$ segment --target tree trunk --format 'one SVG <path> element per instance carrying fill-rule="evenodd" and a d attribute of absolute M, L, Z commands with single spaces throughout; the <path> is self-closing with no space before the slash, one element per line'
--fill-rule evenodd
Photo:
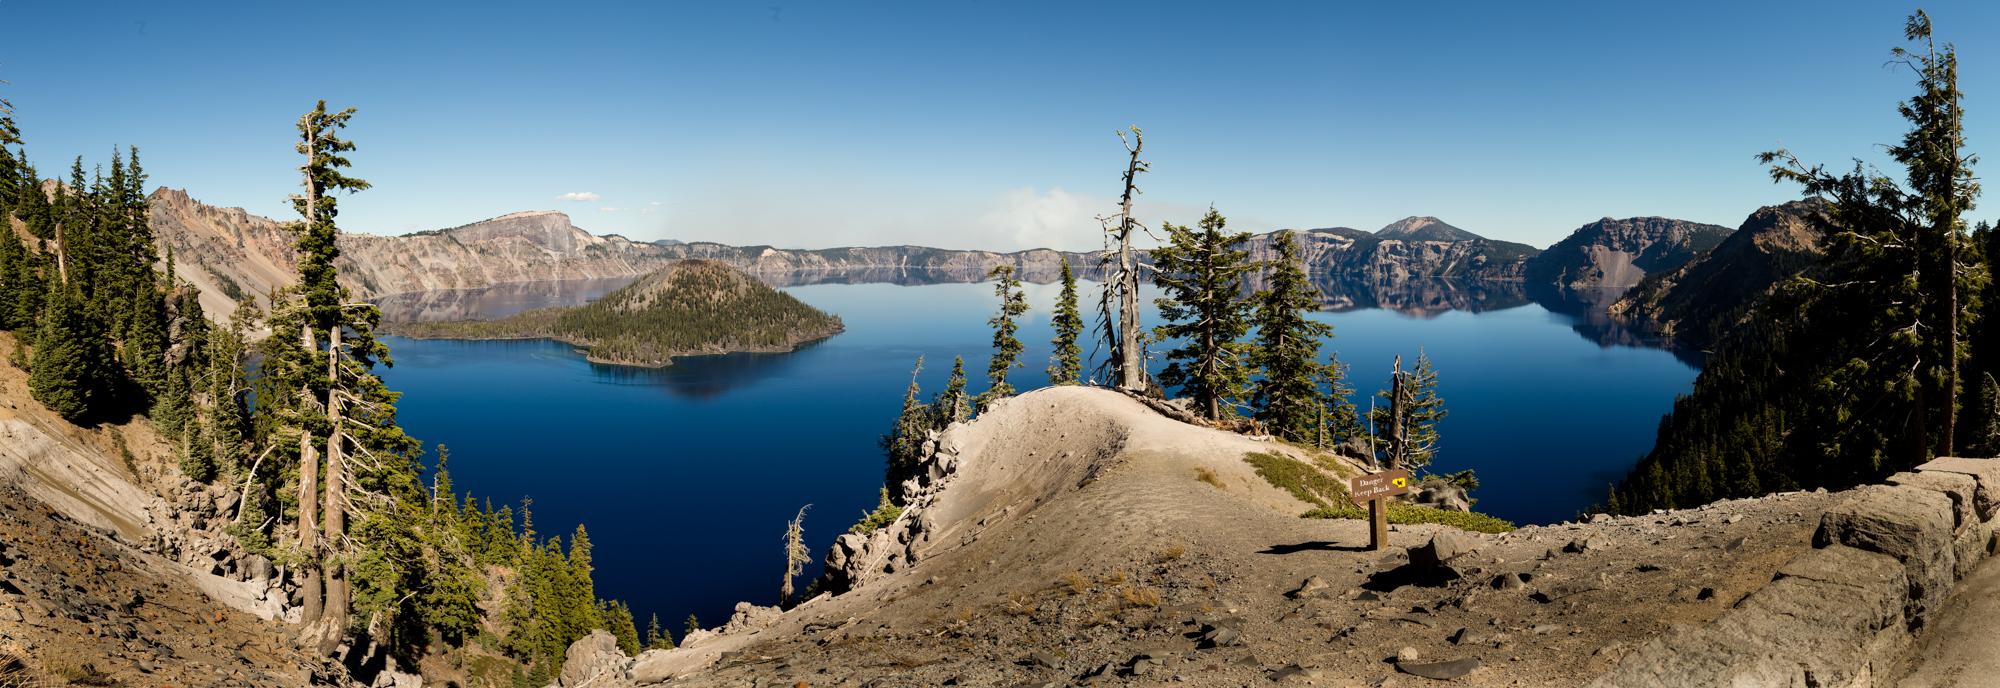
<path fill-rule="evenodd" d="M 326 460 L 324 537 L 330 550 L 340 551 L 345 527 L 345 515 L 342 501 L 345 490 L 344 480 L 343 421 L 339 399 L 336 393 L 340 386 L 339 368 L 341 328 L 337 324 L 330 329 L 328 358 L 329 390 L 327 405 L 329 423 L 333 429 L 327 443 Z M 322 642 L 321 652 L 330 652 L 333 648 L 329 644 L 337 641 L 347 623 L 349 599 L 348 583 L 343 565 L 337 562 L 327 567 L 326 602 L 326 616 L 332 631 Z"/>
<path fill-rule="evenodd" d="M 323 613 L 322 600 L 322 583 L 319 573 L 319 547 L 316 521 L 318 480 L 318 457 L 308 432 L 301 429 L 300 436 L 301 457 L 298 531 L 301 551 L 304 557 L 301 567 L 304 578 L 302 585 L 303 609 L 300 623 L 308 624 L 319 619 Z"/>
<path fill-rule="evenodd" d="M 1400 366 L 1400 356 L 1395 356 L 1392 377 L 1389 448 L 1389 470 L 1401 469 L 1406 451 L 1405 420 L 1405 396 L 1406 392 Z"/>
<path fill-rule="evenodd" d="M 1132 216 L 1132 206 L 1136 176 L 1141 164 L 1138 157 L 1143 146 L 1143 138 L 1138 136 L 1135 128 L 1135 144 L 1132 148 L 1121 203 L 1121 222 L 1119 232 L 1119 273 L 1114 276 L 1119 286 L 1119 357 L 1114 374 L 1115 383 L 1119 388 L 1143 392 L 1146 386 L 1143 364 L 1143 349 L 1140 343 L 1136 293 L 1138 284 L 1136 263 L 1131 246 L 1131 234 L 1135 223 Z"/>
<path fill-rule="evenodd" d="M 300 429 L 300 476 L 298 530 L 303 561 L 302 566 L 305 579 L 302 584 L 304 606 L 301 623 L 310 623 L 319 619 L 323 612 L 322 601 L 322 581 L 319 574 L 318 510 L 317 493 L 319 486 L 319 459 L 309 431 Z M 302 344 L 308 352 L 316 352 L 316 340 L 309 325 L 302 329 Z"/>

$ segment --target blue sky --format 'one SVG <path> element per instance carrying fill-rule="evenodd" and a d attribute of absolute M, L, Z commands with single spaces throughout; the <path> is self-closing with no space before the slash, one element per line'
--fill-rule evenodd
<path fill-rule="evenodd" d="M 1193 222 L 1211 202 L 1243 230 L 1344 226 L 1372 230 L 1409 215 L 1431 215 L 1489 237 L 1546 246 L 1595 218 L 1654 215 L 1734 226 L 1757 207 L 1796 198 L 1794 187 L 1773 185 L 1751 155 L 1781 145 L 1840 169 L 1902 135 L 1893 104 L 1912 92 L 1912 75 L 1883 68 L 1911 7 L 1887 3 L 1132 3 L 568 3 L 0 2 L 0 95 L 13 101 L 33 160 L 45 176 L 107 160 L 112 146 L 137 145 L 153 184 L 186 189 L 200 201 L 284 219 L 297 185 L 293 122 L 318 99 L 355 108 L 353 171 L 376 188 L 342 201 L 344 230 L 383 234 L 449 227 L 521 210 L 562 210 L 592 233 L 806 247 L 913 243 L 954 248 L 1098 247 L 1095 216 L 1112 212 L 1124 156 L 1114 130 L 1136 124 L 1147 132 L 1144 221 Z M 1924 5 L 1960 52 L 1972 151 L 2000 129 L 2000 2 Z"/>

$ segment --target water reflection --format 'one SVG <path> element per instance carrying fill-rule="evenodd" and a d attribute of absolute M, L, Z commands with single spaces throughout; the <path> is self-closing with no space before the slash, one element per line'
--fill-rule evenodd
<path fill-rule="evenodd" d="M 488 288 L 401 293 L 378 298 L 375 302 L 381 309 L 386 322 L 419 322 L 469 320 L 489 320 L 507 317 L 526 310 L 552 306 L 586 304 L 636 280 L 636 276 L 593 279 L 502 283 Z"/>
<path fill-rule="evenodd" d="M 648 368 L 592 363 L 589 368 L 595 380 L 615 384 L 650 387 L 683 399 L 702 400 L 721 397 L 741 388 L 785 375 L 805 358 L 795 354 L 819 347 L 831 338 L 802 343 L 789 353 L 734 353 L 719 355 L 677 357 L 672 365 L 664 368 Z"/>
<path fill-rule="evenodd" d="M 1573 331 L 1600 346 L 1667 349 L 1685 364 L 1698 368 L 1705 362 L 1704 354 L 1673 345 L 1671 341 L 1651 334 L 1644 325 L 1610 317 L 1604 312 L 1627 288 L 1571 288 L 1522 282 L 1427 278 L 1382 281 L 1319 274 L 1312 278 L 1323 311 L 1340 313 L 1379 309 L 1418 319 L 1432 319 L 1450 311 L 1490 312 L 1534 304 L 1570 318 Z M 636 276 L 579 280 L 508 283 L 488 288 L 405 293 L 376 300 L 388 322 L 494 319 L 541 307 L 586 304 L 634 281 Z M 677 394 L 709 396 L 726 392 L 731 380 L 745 373 L 785 364 L 787 354 L 736 354 L 685 359 L 662 372 L 618 366 L 594 366 L 616 380 L 676 378 L 665 386 Z M 885 284 L 916 286 L 987 281 L 986 273 L 977 269 L 877 268 L 758 272 L 754 276 L 774 287 L 838 284 Z M 1059 279 L 1059 270 L 1034 268 L 1018 273 L 1023 281 L 1046 285 Z M 1268 287 L 1259 276 L 1245 285 L 1250 292 Z M 1078 279 L 1088 279 L 1102 272 L 1094 269 L 1077 269 Z"/>

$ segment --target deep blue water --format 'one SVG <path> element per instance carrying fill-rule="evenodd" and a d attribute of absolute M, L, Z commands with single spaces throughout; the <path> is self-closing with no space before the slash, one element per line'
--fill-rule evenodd
<path fill-rule="evenodd" d="M 995 304 L 991 284 L 819 284 L 785 289 L 805 302 L 843 317 L 847 332 L 793 353 L 695 357 L 660 371 L 595 365 L 562 344 L 546 341 L 420 341 L 387 337 L 397 365 L 384 378 L 405 395 L 399 406 L 403 427 L 416 437 L 449 447 L 456 486 L 501 504 L 532 497 L 535 528 L 541 535 L 567 535 L 583 522 L 591 535 L 598 595 L 629 602 L 642 629 L 652 613 L 677 634 L 691 612 L 712 628 L 741 600 L 771 605 L 781 583 L 783 526 L 802 505 L 813 504 L 804 524 L 815 558 L 875 503 L 884 461 L 875 443 L 897 411 L 914 362 L 925 357 L 920 381 L 926 396 L 942 387 L 955 355 L 964 355 L 972 391 L 982 390 L 991 334 L 986 322 Z M 1402 354 L 1407 367 L 1422 348 L 1434 362 L 1449 415 L 1442 423 L 1437 472 L 1478 469 L 1477 510 L 1525 524 L 1563 521 L 1595 501 L 1651 446 L 1660 417 L 1693 382 L 1697 369 L 1666 350 L 1597 343 L 1632 340 L 1592 323 L 1576 304 L 1519 298 L 1486 310 L 1364 308 L 1317 315 L 1337 328 L 1328 348 L 1349 366 L 1357 401 L 1385 386 L 1392 356 Z M 1043 385 L 1055 285 L 1027 285 L 1031 317 L 1021 334 L 1029 367 L 1013 373 L 1014 386 L 1028 390 Z M 592 299 L 615 284 L 543 294 L 541 303 Z M 493 316 L 538 303 L 529 297 L 485 300 L 504 304 Z M 795 584 L 801 588 L 819 574 L 817 560 Z"/>

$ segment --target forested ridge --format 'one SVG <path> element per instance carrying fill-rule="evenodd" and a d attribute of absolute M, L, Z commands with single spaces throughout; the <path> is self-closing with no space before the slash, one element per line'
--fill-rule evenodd
<path fill-rule="evenodd" d="M 387 330 L 392 334 L 421 339 L 446 338 L 469 339 L 551 338 L 589 348 L 590 357 L 597 361 L 631 365 L 662 366 L 671 363 L 673 356 L 749 351 L 787 351 L 801 343 L 830 336 L 845 329 L 838 316 L 826 314 L 721 262 L 684 258 L 588 305 L 536 309 L 498 320 L 392 324 Z"/>
<path fill-rule="evenodd" d="M 1917 75 L 1917 94 L 1897 106 L 1911 130 L 1886 152 L 1905 172 L 1902 181 L 1858 161 L 1852 171 L 1837 175 L 1781 149 L 1759 155 L 1776 182 L 1800 185 L 1810 201 L 1785 205 L 1766 221 L 1803 220 L 1814 250 L 1773 240 L 1755 259 L 1682 269 L 1680 276 L 1719 284 L 1669 311 L 1687 324 L 1678 334 L 1716 343 L 1713 356 L 1689 393 L 1661 420 L 1656 445 L 1609 494 L 1604 510 L 1623 513 L 1688 507 L 1721 499 L 1800 489 L 1840 489 L 1881 479 L 1941 456 L 1994 456 L 2000 448 L 2000 292 L 1995 294 L 1991 266 L 2000 256 L 2000 236 L 1986 222 L 1971 226 L 1965 218 L 1980 190 L 1965 143 L 1956 56 L 1951 44 L 1934 42 L 1929 17 L 1918 11 L 1904 28 L 1912 47 L 1892 50 L 1892 63 Z M 1659 301 L 1670 280 L 1666 278 L 1636 288 L 1632 299 Z M 1727 249 L 1759 221 L 1756 217 L 1716 251 Z M 1776 280 L 1768 295 L 1754 287 L 1759 280 Z"/>
<path fill-rule="evenodd" d="M 328 112 L 323 102 L 298 121 L 301 167 L 272 173 L 302 181 L 303 193 L 290 199 L 302 218 L 288 226 L 298 258 L 298 283 L 270 293 L 268 314 L 246 293 L 226 324 L 205 318 L 194 286 L 174 277 L 174 255 L 154 241 L 138 148 L 130 146 L 88 172 L 81 157 L 71 164 L 67 181 L 44 181 L 26 158 L 9 103 L 0 100 L 0 326 L 13 342 L 6 364 L 28 371 L 30 395 L 48 410 L 81 427 L 147 422 L 176 448 L 170 460 L 190 480 L 241 490 L 235 518 L 223 531 L 245 552 L 277 563 L 302 619 L 285 640 L 322 658 L 373 642 L 411 668 L 425 663 L 473 673 L 476 664 L 486 685 L 546 686 L 561 668 L 568 645 L 594 629 L 610 630 L 627 653 L 638 653 L 642 643 L 626 605 L 594 595 L 588 538 L 580 525 L 567 544 L 535 534 L 524 507 L 518 527 L 512 510 L 454 492 L 441 446 L 435 460 L 396 423 L 398 394 L 374 372 L 394 362 L 376 337 L 381 313 L 372 305 L 356 303 L 336 281 L 336 194 L 366 190 L 367 182 L 341 174 L 354 145 L 335 136 L 355 111 Z M 671 646 L 656 624 L 645 646 Z"/>

